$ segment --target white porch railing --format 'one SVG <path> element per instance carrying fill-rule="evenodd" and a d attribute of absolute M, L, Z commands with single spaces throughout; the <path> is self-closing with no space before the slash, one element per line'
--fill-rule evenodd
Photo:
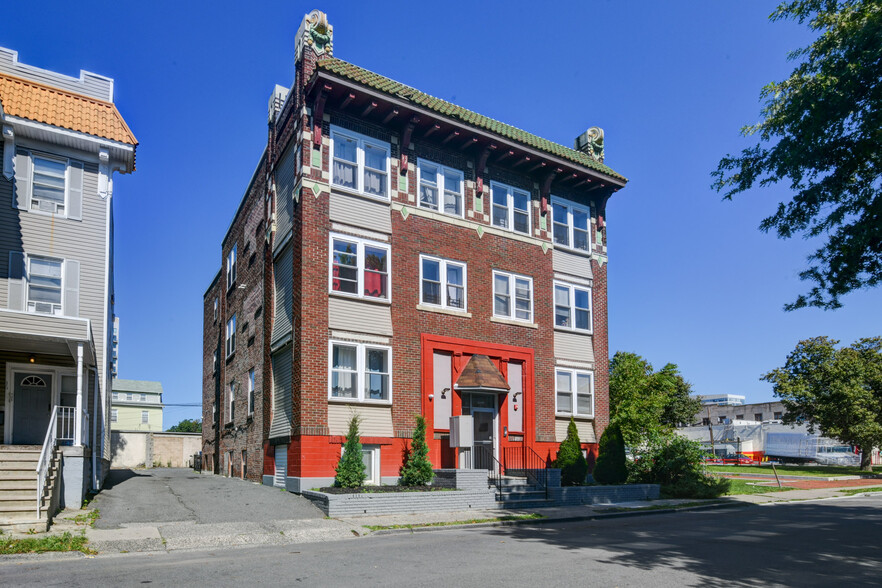
<path fill-rule="evenodd" d="M 42 499 L 49 470 L 55 452 L 55 448 L 58 443 L 73 444 L 76 440 L 76 407 L 60 406 L 54 406 L 36 470 L 38 478 L 37 489 L 37 518 L 41 517 Z M 89 414 L 85 409 L 82 413 L 82 420 L 81 441 L 84 446 L 89 446 Z"/>

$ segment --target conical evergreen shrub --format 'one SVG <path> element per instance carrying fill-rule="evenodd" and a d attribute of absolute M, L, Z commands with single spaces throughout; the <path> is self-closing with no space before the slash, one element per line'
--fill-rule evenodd
<path fill-rule="evenodd" d="M 337 465 L 334 486 L 346 488 L 355 488 L 363 485 L 366 478 L 366 470 L 362 454 L 362 445 L 360 441 L 359 425 L 360 421 L 358 415 L 354 415 L 350 421 L 342 456 Z"/>
<path fill-rule="evenodd" d="M 624 442 L 621 430 L 618 425 L 613 424 L 607 427 L 600 439 L 599 446 L 599 455 L 593 473 L 594 480 L 601 484 L 624 484 L 627 480 L 628 474 Z"/>
<path fill-rule="evenodd" d="M 418 415 L 410 449 L 402 466 L 400 482 L 401 486 L 420 486 L 429 485 L 435 476 L 432 465 L 428 458 L 428 446 L 426 442 L 426 422 L 424 417 Z"/>
<path fill-rule="evenodd" d="M 567 436 L 560 446 L 553 467 L 561 469 L 561 481 L 562 485 L 579 485 L 584 483 L 587 475 L 588 465 L 586 459 L 582 453 L 580 441 L 576 425 L 572 416 L 567 431 Z"/>

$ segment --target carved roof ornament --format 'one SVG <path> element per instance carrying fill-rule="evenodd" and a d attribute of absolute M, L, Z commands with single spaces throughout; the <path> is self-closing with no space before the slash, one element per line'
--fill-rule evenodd
<path fill-rule="evenodd" d="M 575 139 L 575 149 L 588 155 L 598 162 L 603 163 L 604 159 L 604 130 L 598 127 L 591 127 L 584 133 Z"/>
<path fill-rule="evenodd" d="M 314 10 L 304 17 L 297 34 L 296 45 L 296 59 L 299 61 L 302 57 L 302 53 L 305 47 L 310 47 L 318 55 L 326 54 L 330 56 L 333 54 L 333 27 L 328 24 L 327 17 L 325 13 L 318 10 Z"/>

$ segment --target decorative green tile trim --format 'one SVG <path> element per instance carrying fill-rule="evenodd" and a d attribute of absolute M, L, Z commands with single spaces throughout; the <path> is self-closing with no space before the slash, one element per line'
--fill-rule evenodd
<path fill-rule="evenodd" d="M 302 185 L 303 184 L 299 183 L 298 184 L 295 188 L 293 194 L 293 198 L 295 203 L 299 203 L 300 201 L 301 194 L 302 190 Z"/>
<path fill-rule="evenodd" d="M 547 230 L 547 214 L 540 214 L 539 225 L 540 230 L 544 230 L 543 231 Z"/>
<path fill-rule="evenodd" d="M 478 213 L 483 213 L 483 199 L 482 194 L 478 193 L 476 193 L 475 198 L 475 211 Z"/>
<path fill-rule="evenodd" d="M 304 182 L 302 187 L 309 188 L 317 199 L 321 194 L 325 192 L 329 192 L 328 186 L 326 184 L 322 184 L 318 182 Z"/>
<path fill-rule="evenodd" d="M 399 179 L 398 184 L 398 190 L 407 194 L 408 188 L 407 176 L 400 176 Z"/>
<path fill-rule="evenodd" d="M 596 255 L 596 254 L 592 256 L 594 260 L 598 263 L 599 266 L 603 266 L 604 264 L 607 260 L 606 256 Z"/>
<path fill-rule="evenodd" d="M 476 227 L 476 231 L 480 239 L 481 237 L 482 239 L 484 232 L 484 228 L 480 225 Z"/>
<path fill-rule="evenodd" d="M 601 245 L 602 243 L 602 231 L 596 231 L 596 244 Z"/>
<path fill-rule="evenodd" d="M 549 245 L 547 242 L 543 242 L 542 245 L 543 253 L 547 254 L 547 253 L 549 249 Z"/>
<path fill-rule="evenodd" d="M 312 154 L 311 158 L 311 162 L 312 167 L 315 167 L 321 169 L 322 165 L 322 157 L 321 150 L 312 148 L 311 150 Z"/>
<path fill-rule="evenodd" d="M 402 207 L 400 211 L 403 219 L 405 220 L 408 218 L 409 214 L 408 210 L 406 207 Z"/>

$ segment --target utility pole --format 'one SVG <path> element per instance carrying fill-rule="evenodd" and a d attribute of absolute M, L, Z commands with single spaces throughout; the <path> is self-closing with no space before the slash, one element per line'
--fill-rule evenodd
<path fill-rule="evenodd" d="M 712 424 L 710 417 L 710 409 L 707 405 L 708 426 L 710 435 L 710 440 L 712 451 L 714 458 L 716 458 L 714 440 Z"/>

